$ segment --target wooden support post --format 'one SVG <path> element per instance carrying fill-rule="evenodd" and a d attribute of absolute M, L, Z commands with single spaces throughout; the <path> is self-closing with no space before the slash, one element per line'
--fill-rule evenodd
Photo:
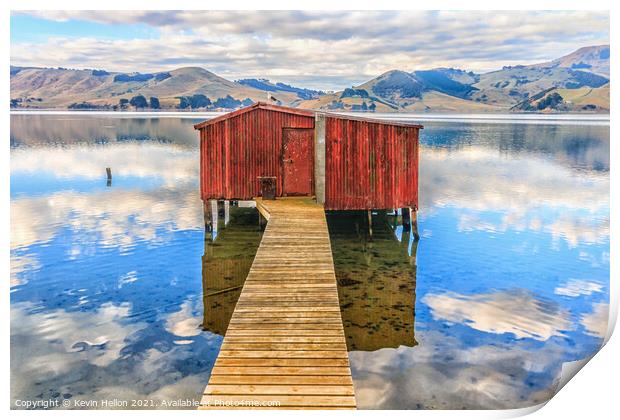
<path fill-rule="evenodd" d="M 394 208 L 392 209 L 393 217 L 389 218 L 388 217 L 390 228 L 393 230 L 395 230 L 397 226 L 398 213 L 398 209 Z"/>
<path fill-rule="evenodd" d="M 112 174 L 111 169 L 110 167 L 106 167 L 107 181 L 107 186 L 110 187 L 112 183 Z"/>
<path fill-rule="evenodd" d="M 258 218 L 259 230 L 261 230 L 262 231 L 266 225 L 267 221 L 260 211 L 258 211 L 258 215 L 259 219 Z"/>
<path fill-rule="evenodd" d="M 203 199 L 203 212 L 205 227 L 205 231 L 210 233 L 213 229 L 213 221 L 212 217 L 211 206 L 209 201 L 204 201 Z"/>
<path fill-rule="evenodd" d="M 372 211 L 370 210 L 367 211 L 368 227 L 370 237 L 371 239 L 373 235 L 372 226 Z"/>
<path fill-rule="evenodd" d="M 325 166 L 326 164 L 326 121 L 325 114 L 320 113 L 316 113 L 315 117 L 314 154 L 314 190 L 317 203 L 321 204 L 325 204 L 326 174 Z"/>
<path fill-rule="evenodd" d="M 210 212 L 208 210 L 206 203 L 203 202 L 203 213 L 204 227 L 206 232 L 211 232 L 212 228 L 212 224 L 210 216 Z"/>
<path fill-rule="evenodd" d="M 409 254 L 409 247 L 410 237 L 411 233 L 407 231 L 403 230 L 401 236 L 401 246 L 405 246 L 404 247 L 407 253 L 408 256 Z"/>
<path fill-rule="evenodd" d="M 417 266 L 417 252 L 419 240 L 419 237 L 417 236 L 412 232 L 410 233 L 415 236 L 411 246 L 411 251 L 409 255 L 411 265 L 416 266 Z"/>
<path fill-rule="evenodd" d="M 226 200 L 225 202 L 224 200 L 224 223 L 223 227 L 226 227 L 230 220 L 230 201 Z"/>
<path fill-rule="evenodd" d="M 420 239 L 417 230 L 417 216 L 414 208 L 407 208 L 403 210 L 403 214 L 408 213 L 411 217 L 409 228 L 407 231 L 403 228 L 402 241 L 406 243 L 407 254 L 409 255 L 410 264 L 417 267 L 417 251 L 419 240 Z M 404 221 L 403 226 L 404 228 Z"/>
<path fill-rule="evenodd" d="M 218 227 L 219 214 L 218 209 L 218 201 L 216 200 L 210 200 L 211 209 L 212 227 L 212 232 L 215 232 L 215 235 L 213 236 L 214 240 L 216 235 L 217 235 Z"/>
<path fill-rule="evenodd" d="M 402 219 L 403 231 L 410 231 L 411 229 L 411 215 L 410 208 L 403 208 L 401 209 Z"/>
<path fill-rule="evenodd" d="M 412 231 L 415 237 L 416 241 L 420 239 L 419 233 L 418 231 L 417 214 L 417 210 L 416 208 L 412 208 L 411 210 L 410 208 L 411 218 L 411 225 Z"/>

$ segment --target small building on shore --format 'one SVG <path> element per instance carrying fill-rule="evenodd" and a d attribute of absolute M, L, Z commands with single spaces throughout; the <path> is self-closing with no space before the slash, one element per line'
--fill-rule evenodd
<path fill-rule="evenodd" d="M 264 194 L 266 184 L 273 189 L 270 193 L 277 197 L 294 196 L 312 196 L 328 210 L 365 210 L 407 208 L 416 210 L 418 206 L 418 179 L 419 133 L 422 125 L 283 107 L 260 102 L 253 105 L 195 125 L 200 134 L 200 190 L 202 200 L 251 200 Z"/>

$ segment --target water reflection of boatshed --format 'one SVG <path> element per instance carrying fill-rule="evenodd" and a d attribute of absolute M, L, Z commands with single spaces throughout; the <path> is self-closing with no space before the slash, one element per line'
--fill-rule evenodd
<path fill-rule="evenodd" d="M 221 218 L 222 227 L 218 232 L 217 242 L 212 235 L 205 236 L 204 253 L 202 260 L 202 278 L 204 311 L 202 329 L 221 335 L 225 334 L 231 317 L 259 245 L 262 235 L 258 220 L 258 216 L 253 208 L 232 207 L 226 210 L 226 215 L 215 215 L 216 219 Z"/>
<path fill-rule="evenodd" d="M 414 333 L 417 265 L 416 261 L 417 243 L 412 237 L 412 232 L 400 228 L 400 237 L 394 234 L 398 227 L 390 224 L 398 218 L 379 212 L 373 219 L 373 237 L 371 241 L 364 233 L 365 229 L 361 228 L 366 220 L 353 212 L 329 212 L 327 216 L 328 221 L 343 324 L 348 350 L 374 351 L 383 348 L 414 347 L 417 343 Z"/>
<path fill-rule="evenodd" d="M 328 210 L 358 210 L 408 208 L 418 209 L 418 162 L 420 125 L 304 110 L 258 103 L 253 105 L 195 125 L 200 132 L 200 150 L 201 196 L 203 200 L 249 200 L 262 195 L 261 183 L 274 182 L 275 196 L 312 196 Z"/>

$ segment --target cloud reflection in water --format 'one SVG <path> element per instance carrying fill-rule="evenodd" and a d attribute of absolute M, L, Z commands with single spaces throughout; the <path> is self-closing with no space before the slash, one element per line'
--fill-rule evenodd
<path fill-rule="evenodd" d="M 388 234 L 367 244 L 356 230 L 335 241 L 345 258 L 347 279 L 341 279 L 347 325 L 351 327 L 349 342 L 359 341 L 350 353 L 358 404 L 362 408 L 515 408 L 544 401 L 552 395 L 562 362 L 593 354 L 599 347 L 606 329 L 609 294 L 609 127 L 584 127 L 429 123 L 422 134 L 419 225 L 422 233 L 416 255 L 407 256 L 408 248 Z M 206 289 L 238 286 L 251 260 L 245 253 L 261 238 L 254 231 L 244 233 L 243 245 L 221 246 L 215 241 L 213 255 L 205 251 L 201 202 L 197 186 L 198 155 L 185 127 L 180 141 L 172 145 L 156 141 L 158 123 L 126 120 L 119 124 L 128 133 L 148 133 L 142 143 L 118 141 L 122 136 L 110 135 L 104 143 L 73 144 L 72 138 L 101 132 L 95 119 L 82 126 L 84 116 L 54 127 L 64 146 L 37 145 L 43 122 L 29 129 L 26 118 L 12 128 L 12 157 L 11 242 L 11 397 L 43 399 L 55 395 L 86 398 L 199 396 L 218 351 L 227 320 L 217 308 L 236 299 L 216 294 L 202 302 L 202 271 L 227 274 Z M 102 183 L 105 166 L 112 166 L 115 180 L 109 189 Z M 227 252 L 243 254 L 244 264 L 228 260 Z M 364 250 L 349 261 L 348 249 Z M 362 299 L 376 299 L 366 306 Z"/>

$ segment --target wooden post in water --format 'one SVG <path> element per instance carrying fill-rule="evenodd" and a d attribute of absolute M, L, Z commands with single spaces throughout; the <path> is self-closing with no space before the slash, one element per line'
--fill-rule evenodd
<path fill-rule="evenodd" d="M 213 221 L 211 209 L 211 204 L 209 200 L 204 201 L 203 199 L 203 212 L 205 227 L 205 231 L 210 233 L 213 229 Z"/>
<path fill-rule="evenodd" d="M 222 227 L 226 227 L 230 220 L 230 201 L 226 200 L 225 202 L 224 200 L 224 226 Z"/>
<path fill-rule="evenodd" d="M 402 219 L 403 231 L 410 231 L 411 229 L 411 213 L 410 208 L 403 208 L 401 209 Z"/>
<path fill-rule="evenodd" d="M 394 217 L 392 218 L 388 218 L 389 222 L 389 225 L 392 230 L 395 230 L 397 226 L 398 222 L 397 217 L 398 219 L 398 210 L 397 208 L 393 208 L 392 210 Z"/>
<path fill-rule="evenodd" d="M 110 167 L 106 167 L 107 181 L 107 186 L 110 187 L 112 183 L 112 174 L 111 169 Z"/>
<path fill-rule="evenodd" d="M 410 209 L 411 219 L 411 228 L 417 242 L 420 238 L 418 230 L 417 215 L 417 214 L 417 210 L 415 207 Z"/>
<path fill-rule="evenodd" d="M 371 239 L 373 235 L 372 226 L 372 211 L 370 210 L 367 211 L 368 227 L 370 237 Z"/>
<path fill-rule="evenodd" d="M 214 231 L 217 235 L 218 227 L 219 214 L 218 209 L 218 201 L 216 200 L 210 200 L 211 209 L 212 231 L 213 232 Z"/>
<path fill-rule="evenodd" d="M 416 266 L 417 266 L 417 252 L 419 240 L 419 237 L 415 235 L 415 234 L 412 230 L 411 234 L 414 235 L 414 239 L 412 243 L 412 246 L 411 251 L 409 255 L 411 265 Z"/>
<path fill-rule="evenodd" d="M 403 229 L 401 236 L 401 246 L 405 246 L 404 247 L 407 253 L 408 256 L 409 254 L 409 247 L 410 235 L 411 233 L 406 231 Z"/>
<path fill-rule="evenodd" d="M 417 251 L 419 240 L 419 236 L 417 233 L 417 224 L 411 223 L 410 225 L 410 229 L 406 230 L 403 228 L 401 239 L 404 244 L 406 249 L 409 256 L 410 265 L 417 266 Z M 411 209 L 406 209 L 410 212 L 412 219 L 414 218 L 416 213 Z M 411 242 L 411 251 L 409 248 Z M 403 225 L 404 228 L 404 222 Z"/>

